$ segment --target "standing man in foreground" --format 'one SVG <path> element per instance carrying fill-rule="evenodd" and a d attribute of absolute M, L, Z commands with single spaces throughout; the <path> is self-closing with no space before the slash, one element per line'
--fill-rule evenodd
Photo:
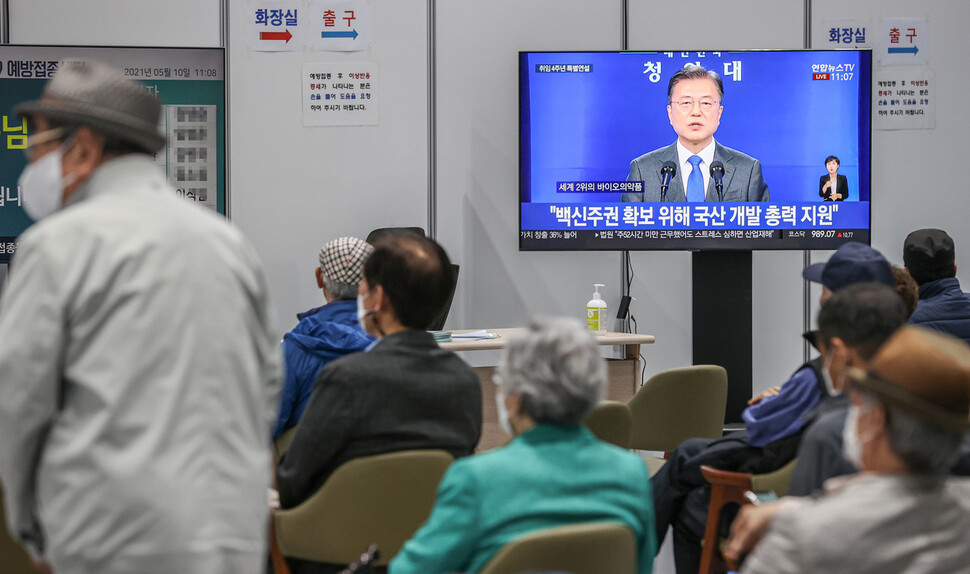
<path fill-rule="evenodd" d="M 641 156 L 632 161 L 627 181 L 643 181 L 644 192 L 625 192 L 620 199 L 625 202 L 712 202 L 725 201 L 740 202 L 769 201 L 768 187 L 763 178 L 760 161 L 739 151 L 728 148 L 713 140 L 723 111 L 723 83 L 718 73 L 693 65 L 687 65 L 672 76 L 668 85 L 667 108 L 668 120 L 679 138 L 674 143 Z M 664 181 L 670 185 L 665 193 L 662 187 Z"/>
<path fill-rule="evenodd" d="M 5 490 L 10 531 L 40 563 L 48 563 L 56 574 L 257 574 L 264 565 L 270 459 L 266 444 L 279 375 L 278 345 L 269 324 L 268 296 L 261 265 L 250 245 L 220 217 L 179 199 L 149 155 L 163 148 L 166 139 L 157 130 L 162 106 L 150 93 L 115 69 L 95 61 L 64 61 L 39 100 L 15 108 L 29 123 L 28 165 L 19 182 L 25 206 L 37 223 L 24 233 L 0 306 L 0 474 Z"/>

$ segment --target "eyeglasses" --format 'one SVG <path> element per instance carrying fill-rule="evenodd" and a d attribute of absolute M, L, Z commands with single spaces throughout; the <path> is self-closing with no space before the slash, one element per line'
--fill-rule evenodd
<path fill-rule="evenodd" d="M 699 105 L 700 109 L 703 113 L 711 113 L 720 102 L 716 100 L 704 98 L 696 102 Z M 685 99 L 670 103 L 677 106 L 681 111 L 687 113 L 692 111 L 695 105 L 695 100 L 689 99 Z"/>
<path fill-rule="evenodd" d="M 26 139 L 24 152 L 29 162 L 33 160 L 36 153 L 36 146 L 63 139 L 68 133 L 65 128 L 52 128 L 30 136 Z"/>

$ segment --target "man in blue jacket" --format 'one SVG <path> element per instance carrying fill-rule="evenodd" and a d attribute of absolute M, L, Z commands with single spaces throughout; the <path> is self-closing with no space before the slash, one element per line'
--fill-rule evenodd
<path fill-rule="evenodd" d="M 356 299 L 364 265 L 373 250 L 373 246 L 355 237 L 341 237 L 323 245 L 319 255 L 319 266 L 315 271 L 317 284 L 322 290 L 327 303 L 323 306 L 298 314 L 299 324 L 283 338 L 282 346 L 285 359 L 285 378 L 277 424 L 273 433 L 273 439 L 298 423 L 311 394 L 315 382 L 322 368 L 334 359 L 366 348 L 375 340 L 363 331 L 358 321 Z"/>
<path fill-rule="evenodd" d="M 910 324 L 917 325 L 950 334 L 970 343 L 970 295 L 962 291 L 956 275 L 955 252 L 953 240 L 945 231 L 938 229 L 920 229 L 909 234 L 904 243 L 903 256 L 905 266 L 919 287 L 919 304 L 909 320 Z"/>

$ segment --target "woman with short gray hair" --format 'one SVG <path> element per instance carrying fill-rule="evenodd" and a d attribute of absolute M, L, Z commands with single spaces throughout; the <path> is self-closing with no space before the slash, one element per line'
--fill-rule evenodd
<path fill-rule="evenodd" d="M 389 565 L 390 574 L 441 572 L 479 572 L 508 541 L 541 529 L 587 522 L 614 522 L 629 526 L 638 547 L 638 574 L 650 574 L 656 547 L 655 522 L 648 473 L 642 460 L 631 452 L 601 441 L 579 423 L 605 395 L 608 373 L 593 336 L 577 320 L 556 318 L 532 321 L 520 336 L 509 341 L 495 375 L 500 422 L 513 439 L 506 447 L 458 460 L 448 470 L 439 487 L 436 504 L 428 520 Z"/>
<path fill-rule="evenodd" d="M 510 341 L 496 371 L 495 381 L 499 386 L 498 396 L 515 403 L 517 423 L 530 425 L 539 424 L 576 425 L 605 397 L 607 381 L 606 363 L 599 355 L 596 341 L 588 331 L 582 329 L 576 321 L 564 317 L 531 322 L 524 334 Z M 504 417 L 505 404 L 499 404 L 499 410 L 503 427 L 509 422 Z M 507 434 L 515 434 L 506 427 Z"/>

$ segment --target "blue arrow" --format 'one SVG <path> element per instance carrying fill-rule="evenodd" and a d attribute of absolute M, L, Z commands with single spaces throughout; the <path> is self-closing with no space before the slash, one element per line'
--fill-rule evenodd
<path fill-rule="evenodd" d="M 347 32 L 335 32 L 321 31 L 321 38 L 348 38 L 355 39 L 358 35 L 355 28 L 354 30 Z"/>
<path fill-rule="evenodd" d="M 890 54 L 897 53 L 911 53 L 914 55 L 918 53 L 918 49 L 915 45 L 907 48 L 895 47 L 891 47 L 887 49 Z"/>

